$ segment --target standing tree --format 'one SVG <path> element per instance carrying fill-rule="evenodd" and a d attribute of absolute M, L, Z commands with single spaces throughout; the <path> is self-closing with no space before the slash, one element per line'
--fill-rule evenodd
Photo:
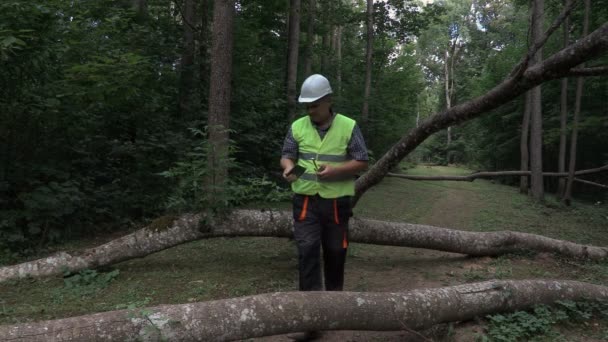
<path fill-rule="evenodd" d="M 212 29 L 211 68 L 209 98 L 209 108 L 208 129 L 210 149 L 208 156 L 208 166 L 209 172 L 206 186 L 211 190 L 210 195 L 212 200 L 221 197 L 228 176 L 227 163 L 229 148 L 229 132 L 232 70 L 233 28 L 235 0 L 214 0 L 214 7 Z"/>
<path fill-rule="evenodd" d="M 287 73 L 287 91 L 288 117 L 290 122 L 295 119 L 296 107 L 296 93 L 297 71 L 298 64 L 299 44 L 300 18 L 300 0 L 290 0 L 289 28 L 288 39 L 288 50 Z"/>
<path fill-rule="evenodd" d="M 530 133 L 530 159 L 531 181 L 531 195 L 536 200 L 541 202 L 544 198 L 544 190 L 542 170 L 542 150 L 543 146 L 542 131 L 542 106 L 541 87 L 540 85 L 533 88 L 531 92 Z M 540 44 L 544 34 L 543 26 L 544 16 L 544 0 L 533 0 L 532 11 L 532 40 L 534 45 Z M 542 61 L 542 47 L 539 47 L 532 58 L 532 65 L 540 64 Z"/>
<path fill-rule="evenodd" d="M 367 0 L 367 35 L 366 58 L 366 69 L 365 78 L 364 95 L 362 112 L 361 116 L 362 120 L 362 126 L 364 134 L 368 133 L 370 131 L 369 126 L 370 122 L 369 115 L 369 98 L 371 90 L 372 57 L 373 41 L 373 0 Z"/>
<path fill-rule="evenodd" d="M 314 36 L 314 23 L 316 12 L 316 0 L 309 0 L 308 3 L 307 31 L 306 36 L 306 43 L 305 66 L 305 77 L 311 76 L 312 71 L 313 48 Z"/>
<path fill-rule="evenodd" d="M 458 24 L 454 24 L 450 25 L 449 32 L 450 39 L 444 53 L 444 84 L 445 92 L 446 110 L 450 109 L 452 105 L 452 101 L 454 90 L 454 63 L 458 51 L 457 46 L 459 42 L 459 34 L 457 28 Z M 451 126 L 447 128 L 447 164 L 452 163 L 452 157 L 453 155 L 450 150 L 450 145 L 452 141 L 452 137 Z"/>
<path fill-rule="evenodd" d="M 180 76 L 179 99 L 179 104 L 178 113 L 183 117 L 188 117 L 191 113 L 192 101 L 191 96 L 193 91 L 194 75 L 193 71 L 195 50 L 194 33 L 195 29 L 193 26 L 195 15 L 195 5 L 194 0 L 184 0 L 182 11 L 181 10 L 183 25 L 183 50 L 180 63 Z"/>
<path fill-rule="evenodd" d="M 567 104 L 568 78 L 563 78 L 561 81 L 560 106 L 560 137 L 558 163 L 558 172 L 563 173 L 565 171 L 567 136 Z M 563 25 L 563 46 L 565 49 L 568 45 L 569 37 L 569 18 L 566 18 Z M 557 193 L 559 197 L 563 197 L 565 189 L 566 181 L 565 177 L 558 180 L 558 191 Z M 564 6 L 569 6 L 570 0 L 564 0 Z"/>
<path fill-rule="evenodd" d="M 574 175 L 576 163 L 577 151 L 578 129 L 579 119 L 581 108 L 581 103 L 584 81 L 584 77 L 578 77 L 577 80 L 575 100 L 575 106 L 572 131 L 571 136 L 570 154 L 568 176 L 565 193 L 563 199 L 563 200 L 566 205 L 570 205 L 572 192 L 572 186 L 574 179 Z M 584 18 L 582 38 L 583 37 L 587 36 L 589 23 L 590 0 L 585 0 Z M 584 64 L 580 67 L 584 67 Z"/>
<path fill-rule="evenodd" d="M 521 129 L 520 146 L 520 171 L 529 171 L 529 150 L 528 143 L 529 139 L 530 123 L 531 101 L 531 91 L 525 92 L 524 101 L 524 110 Z M 529 176 L 520 176 L 520 193 L 524 194 L 528 194 L 529 180 Z"/>

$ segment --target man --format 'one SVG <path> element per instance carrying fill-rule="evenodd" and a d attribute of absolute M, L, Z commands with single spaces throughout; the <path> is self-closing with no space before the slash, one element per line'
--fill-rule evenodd
<path fill-rule="evenodd" d="M 281 164 L 284 178 L 289 181 L 295 194 L 293 199 L 294 235 L 298 250 L 299 262 L 299 290 L 304 291 L 323 291 L 321 278 L 320 251 L 322 246 L 323 252 L 325 287 L 326 291 L 339 291 L 343 289 L 345 260 L 348 244 L 348 222 L 351 215 L 351 198 L 354 194 L 354 175 L 368 167 L 368 154 L 361 131 L 354 120 L 333 112 L 331 100 L 332 90 L 328 80 L 324 76 L 316 74 L 307 78 L 302 85 L 299 102 L 306 104 L 308 115 L 293 122 L 285 140 L 282 152 Z M 317 333 L 307 332 L 288 336 L 297 340 L 307 340 L 316 337 Z"/>

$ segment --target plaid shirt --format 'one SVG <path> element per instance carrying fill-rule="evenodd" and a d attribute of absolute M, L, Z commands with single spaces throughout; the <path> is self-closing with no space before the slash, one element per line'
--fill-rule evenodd
<path fill-rule="evenodd" d="M 351 138 L 347 147 L 347 154 L 350 159 L 361 161 L 368 161 L 368 153 L 362 133 L 358 125 L 355 126 L 352 132 Z M 282 158 L 297 160 L 299 147 L 297 142 L 293 136 L 291 126 L 285 138 L 282 150 Z M 331 125 L 325 129 L 318 128 L 320 127 L 313 122 L 312 123 L 317 130 L 322 140 L 331 126 Z"/>

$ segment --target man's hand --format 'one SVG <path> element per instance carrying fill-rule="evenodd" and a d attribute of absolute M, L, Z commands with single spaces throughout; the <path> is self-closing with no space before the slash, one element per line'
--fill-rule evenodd
<path fill-rule="evenodd" d="M 294 174 L 289 174 L 291 171 L 295 166 L 291 166 L 291 167 L 284 169 L 283 176 L 283 177 L 287 182 L 292 183 L 296 181 L 297 180 L 297 176 Z"/>
<path fill-rule="evenodd" d="M 320 165 L 319 168 L 316 173 L 319 178 L 323 180 L 329 180 L 338 178 L 341 174 L 340 170 L 338 168 L 330 166 L 331 165 Z"/>

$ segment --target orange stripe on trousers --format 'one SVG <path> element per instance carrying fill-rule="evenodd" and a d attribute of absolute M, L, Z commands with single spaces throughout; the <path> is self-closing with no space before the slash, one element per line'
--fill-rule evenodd
<path fill-rule="evenodd" d="M 309 197 L 307 196 L 306 195 L 304 200 L 303 207 L 303 208 L 301 213 L 299 217 L 299 221 L 303 221 L 306 217 L 308 204 L 309 200 Z"/>
<path fill-rule="evenodd" d="M 336 224 L 340 224 L 339 219 L 337 204 L 337 200 L 335 198 L 333 202 L 334 210 L 334 220 Z"/>

